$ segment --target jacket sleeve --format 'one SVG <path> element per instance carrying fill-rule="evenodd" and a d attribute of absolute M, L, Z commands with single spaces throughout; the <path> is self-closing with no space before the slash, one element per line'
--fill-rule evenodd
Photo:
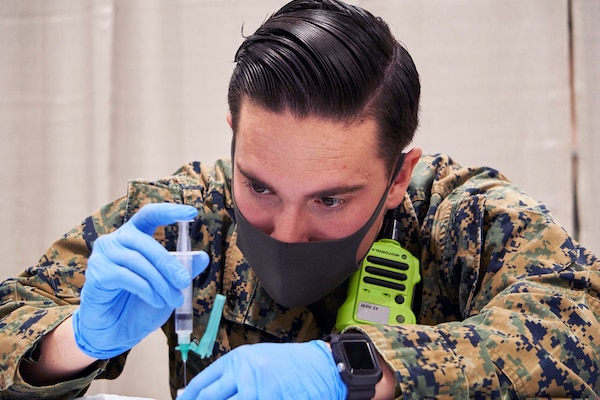
<path fill-rule="evenodd" d="M 125 360 L 103 361 L 96 362 L 82 375 L 73 380 L 48 387 L 33 387 L 23 380 L 19 372 L 20 362 L 36 362 L 37 343 L 47 333 L 55 328 L 73 313 L 79 302 L 79 294 L 84 281 L 84 271 L 93 243 L 98 236 L 112 231 L 122 224 L 125 211 L 126 200 L 122 199 L 106 206 L 85 220 L 54 243 L 39 260 L 37 264 L 28 268 L 16 277 L 4 281 L 0 286 L 0 366 L 0 398 L 71 398 L 76 396 L 88 387 L 92 380 L 98 376 L 115 377 Z"/>
<path fill-rule="evenodd" d="M 82 394 L 95 378 L 116 378 L 122 371 L 127 353 L 107 361 L 99 361 L 93 364 L 79 377 L 47 387 L 35 387 L 24 381 L 19 372 L 20 362 L 36 362 L 37 344 L 40 339 L 70 316 L 79 304 L 80 291 L 84 283 L 84 273 L 91 250 L 96 239 L 117 229 L 131 216 L 145 204 L 153 202 L 170 202 L 195 204 L 197 197 L 185 199 L 183 189 L 193 183 L 201 188 L 204 183 L 197 181 L 201 166 L 192 163 L 179 170 L 177 174 L 159 181 L 134 180 L 129 183 L 126 196 L 101 208 L 53 244 L 34 266 L 30 267 L 15 278 L 7 280 L 0 285 L 0 398 L 45 398 L 67 399 Z M 172 229 L 160 226 L 154 236 L 166 247 L 174 246 Z"/>
<path fill-rule="evenodd" d="M 433 187 L 428 215 L 424 223 L 422 268 L 424 301 L 419 325 L 353 327 L 369 335 L 389 366 L 395 371 L 397 383 L 396 394 L 405 398 L 526 398 L 534 397 L 595 398 L 600 389 L 600 348 L 598 344 L 600 309 L 600 263 L 597 258 L 573 240 L 544 207 L 503 179 L 495 179 L 489 171 L 482 173 L 465 169 L 447 176 L 455 183 L 446 185 L 442 180 Z M 432 324 L 426 323 L 440 318 L 445 315 L 445 322 Z"/>

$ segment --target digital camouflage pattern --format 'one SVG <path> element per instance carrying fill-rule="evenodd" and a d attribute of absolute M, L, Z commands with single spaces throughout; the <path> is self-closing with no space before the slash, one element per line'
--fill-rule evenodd
<path fill-rule="evenodd" d="M 416 168 L 402 206 L 401 243 L 421 260 L 422 289 L 418 300 L 418 325 L 350 327 L 368 333 L 388 365 L 396 371 L 398 398 L 595 398 L 600 391 L 600 261 L 576 242 L 554 221 L 546 209 L 507 181 L 501 174 L 490 168 L 463 168 L 444 155 L 424 156 Z M 17 369 L 20 362 L 35 362 L 37 341 L 71 314 L 78 303 L 87 258 L 97 237 L 117 229 L 143 205 L 152 202 L 187 203 L 200 210 L 192 228 L 192 248 L 208 251 L 212 264 L 194 281 L 195 338 L 201 338 L 216 294 L 223 293 L 227 299 L 212 358 L 203 360 L 191 353 L 187 371 L 191 378 L 219 356 L 244 343 L 306 341 L 324 336 L 333 328 L 336 310 L 345 294 L 342 287 L 315 306 L 287 309 L 277 305 L 264 291 L 237 247 L 230 188 L 231 167 L 228 161 L 218 161 L 212 169 L 198 162 L 185 165 L 173 176 L 157 181 L 131 181 L 126 196 L 100 209 L 52 245 L 38 264 L 0 285 L 0 331 L 0 398 L 71 398 L 81 394 L 94 378 L 116 378 L 125 364 L 126 354 L 107 361 L 98 361 L 81 377 L 49 387 L 32 387 L 22 380 Z M 170 348 L 170 381 L 173 397 L 183 381 L 181 357 L 176 350 L 173 318 L 163 326 Z M 176 225 L 158 229 L 156 237 L 168 250 L 175 250 Z"/>

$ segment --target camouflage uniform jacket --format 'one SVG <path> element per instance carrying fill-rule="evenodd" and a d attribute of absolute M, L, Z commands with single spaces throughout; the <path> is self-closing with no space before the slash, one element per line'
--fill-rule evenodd
<path fill-rule="evenodd" d="M 401 208 L 400 241 L 420 260 L 423 281 L 417 325 L 353 327 L 369 334 L 388 365 L 396 371 L 396 393 L 406 398 L 595 397 L 600 391 L 600 261 L 576 242 L 552 218 L 546 209 L 507 181 L 499 172 L 488 168 L 462 168 L 446 156 L 424 156 L 418 164 Z M 69 398 L 80 394 L 94 378 L 115 377 L 122 369 L 127 354 L 94 364 L 81 377 L 49 387 L 35 388 L 23 381 L 17 369 L 20 362 L 34 362 L 36 355 L 36 341 L 70 315 L 76 307 L 83 282 L 86 262 L 96 238 L 117 229 L 143 205 L 150 202 L 186 203 L 198 207 L 199 215 L 192 227 L 193 248 L 206 250 L 212 259 L 208 269 L 195 280 L 195 338 L 201 338 L 215 294 L 222 293 L 227 299 L 212 358 L 204 360 L 190 355 L 187 371 L 194 375 L 216 358 L 239 345 L 264 341 L 305 341 L 321 337 L 330 331 L 339 299 L 325 299 L 318 307 L 287 309 L 275 304 L 265 292 L 237 247 L 230 189 L 230 162 L 218 161 L 212 169 L 198 162 L 185 165 L 173 176 L 157 181 L 131 181 L 126 196 L 100 209 L 52 245 L 36 265 L 0 285 L 0 357 L 0 398 Z M 182 369 L 171 318 L 163 328 L 169 340 L 171 388 L 181 387 Z M 176 226 L 159 228 L 155 237 L 169 249 L 175 249 Z"/>

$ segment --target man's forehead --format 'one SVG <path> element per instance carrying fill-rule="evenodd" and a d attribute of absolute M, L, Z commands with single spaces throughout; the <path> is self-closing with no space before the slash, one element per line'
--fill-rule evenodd
<path fill-rule="evenodd" d="M 316 113 L 302 114 L 297 113 L 289 107 L 284 107 L 278 110 L 274 110 L 260 104 L 260 103 L 244 97 L 241 102 L 237 120 L 239 126 L 240 121 L 245 120 L 257 113 L 264 115 L 268 115 L 274 118 L 277 117 L 286 116 L 298 122 L 309 121 L 316 121 L 324 123 L 329 123 L 338 125 L 347 129 L 353 126 L 357 126 L 369 122 L 373 124 L 373 128 L 377 129 L 377 124 L 375 118 L 366 114 L 362 113 L 356 115 L 340 117 Z"/>

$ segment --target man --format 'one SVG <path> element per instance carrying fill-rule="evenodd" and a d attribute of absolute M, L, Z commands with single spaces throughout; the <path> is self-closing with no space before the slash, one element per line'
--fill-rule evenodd
<path fill-rule="evenodd" d="M 36 265 L 2 285 L 2 369 L 0 383 L 3 397 L 66 398 L 77 396 L 95 377 L 114 377 L 121 371 L 128 350 L 159 326 L 169 338 L 172 393 L 183 384 L 183 366 L 176 344 L 172 312 L 182 301 L 180 291 L 191 279 L 167 252 L 175 249 L 176 221 L 195 218 L 191 228 L 193 248 L 208 253 L 194 264 L 194 337 L 201 336 L 216 294 L 224 294 L 227 300 L 212 357 L 204 360 L 191 354 L 186 368 L 191 379 L 181 399 L 322 398 L 465 397 L 594 397 L 600 392 L 599 351 L 595 343 L 599 325 L 600 262 L 553 221 L 547 210 L 490 168 L 463 168 L 446 156 L 422 156 L 419 148 L 405 151 L 418 125 L 419 77 L 409 55 L 393 38 L 384 22 L 361 9 L 332 0 L 302 0 L 290 2 L 266 21 L 239 49 L 229 91 L 229 123 L 233 131 L 232 162 L 220 161 L 212 168 L 193 162 L 162 181 L 130 181 L 127 195 L 96 212 L 54 244 Z M 377 236 L 387 210 L 395 210 L 400 222 L 395 232 L 403 246 L 419 259 L 423 284 L 414 302 L 417 324 L 356 324 L 332 336 L 336 314 L 346 295 L 347 281 Z M 366 345 L 356 360 L 339 361 L 354 354 L 343 343 Z"/>

